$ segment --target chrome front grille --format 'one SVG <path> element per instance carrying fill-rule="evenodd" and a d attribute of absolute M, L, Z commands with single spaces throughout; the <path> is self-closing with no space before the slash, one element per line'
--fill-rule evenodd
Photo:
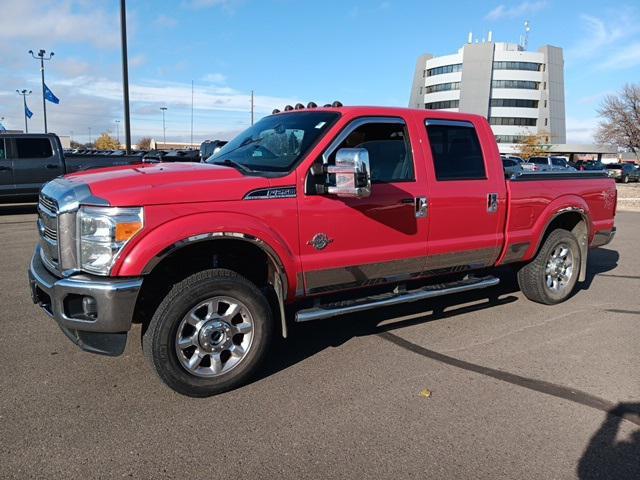
<path fill-rule="evenodd" d="M 56 215 L 58 210 L 58 206 L 57 202 L 53 199 L 45 195 L 41 194 L 40 193 L 39 200 L 39 206 L 49 211 L 51 214 Z"/>
<path fill-rule="evenodd" d="M 58 238 L 58 221 L 57 216 L 58 206 L 56 201 L 46 196 L 41 194 L 39 198 L 38 211 L 38 219 L 37 224 L 40 237 L 40 243 L 45 262 L 57 269 L 59 257 Z"/>

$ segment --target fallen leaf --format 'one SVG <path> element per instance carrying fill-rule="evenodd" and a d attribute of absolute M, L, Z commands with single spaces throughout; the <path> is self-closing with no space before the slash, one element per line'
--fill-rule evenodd
<path fill-rule="evenodd" d="M 432 393 L 429 389 L 425 388 L 419 394 L 419 396 L 426 398 L 430 398 L 432 394 Z"/>

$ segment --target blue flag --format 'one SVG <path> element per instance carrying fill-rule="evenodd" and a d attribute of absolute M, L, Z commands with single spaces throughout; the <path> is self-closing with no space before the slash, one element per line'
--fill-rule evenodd
<path fill-rule="evenodd" d="M 44 98 L 50 102 L 54 103 L 55 104 L 59 104 L 60 101 L 53 93 L 45 84 L 44 87 L 45 88 L 44 93 Z"/>
<path fill-rule="evenodd" d="M 26 103 L 26 101 L 25 99 L 24 106 L 25 112 L 25 116 L 30 119 L 33 115 L 33 112 L 30 111 Z"/>

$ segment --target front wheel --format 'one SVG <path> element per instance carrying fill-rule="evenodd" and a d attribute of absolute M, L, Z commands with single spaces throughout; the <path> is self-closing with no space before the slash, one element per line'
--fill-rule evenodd
<path fill-rule="evenodd" d="M 143 337 L 143 348 L 146 356 L 159 376 L 169 387 L 182 394 L 195 397 L 205 397 L 232 389 L 246 382 L 259 367 L 264 357 L 272 335 L 271 309 L 265 297 L 256 286 L 237 273 L 224 269 L 212 269 L 197 273 L 176 284 L 158 307 Z"/>
<path fill-rule="evenodd" d="M 622 180 L 622 182 L 626 184 L 627 183 L 629 182 L 629 178 L 628 175 L 625 175 Z"/>
<path fill-rule="evenodd" d="M 558 228 L 550 233 L 534 259 L 529 263 L 520 269 L 517 276 L 519 285 L 524 295 L 530 300 L 544 304 L 557 304 L 567 299 L 575 287 L 580 272 L 581 260 L 581 251 L 577 239 L 571 232 Z"/>

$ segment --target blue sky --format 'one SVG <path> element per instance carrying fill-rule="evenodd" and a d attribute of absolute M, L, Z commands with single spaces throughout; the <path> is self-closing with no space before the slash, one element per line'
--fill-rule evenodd
<path fill-rule="evenodd" d="M 464 43 L 470 30 L 480 39 L 491 29 L 495 41 L 517 42 L 527 18 L 533 27 L 528 41 L 531 50 L 548 43 L 564 48 L 567 125 L 567 141 L 588 142 L 598 121 L 597 108 L 604 95 L 614 92 L 627 82 L 640 82 L 640 5 L 635 2 L 569 1 L 551 0 L 430 2 L 426 1 L 184 0 L 128 0 L 128 17 L 132 131 L 134 139 L 146 135 L 162 138 L 161 106 L 167 105 L 167 140 L 189 141 L 190 131 L 191 80 L 195 85 L 194 140 L 227 137 L 249 125 L 249 93 L 255 89 L 257 117 L 287 103 L 315 101 L 321 104 L 338 98 L 345 104 L 390 105 L 407 106 L 416 56 L 426 52 L 438 55 L 456 52 Z M 38 65 L 26 52 L 42 48 L 56 52 L 52 61 L 46 64 L 47 84 L 61 100 L 60 105 L 48 104 L 49 130 L 85 141 L 103 131 L 116 132 L 115 119 L 122 119 L 121 80 L 118 1 L 63 0 L 4 0 L 0 24 L 0 116 L 8 128 L 23 128 L 21 100 L 14 90 L 25 88 L 35 91 L 28 103 L 35 116 L 30 120 L 30 132 L 43 129 Z"/>

